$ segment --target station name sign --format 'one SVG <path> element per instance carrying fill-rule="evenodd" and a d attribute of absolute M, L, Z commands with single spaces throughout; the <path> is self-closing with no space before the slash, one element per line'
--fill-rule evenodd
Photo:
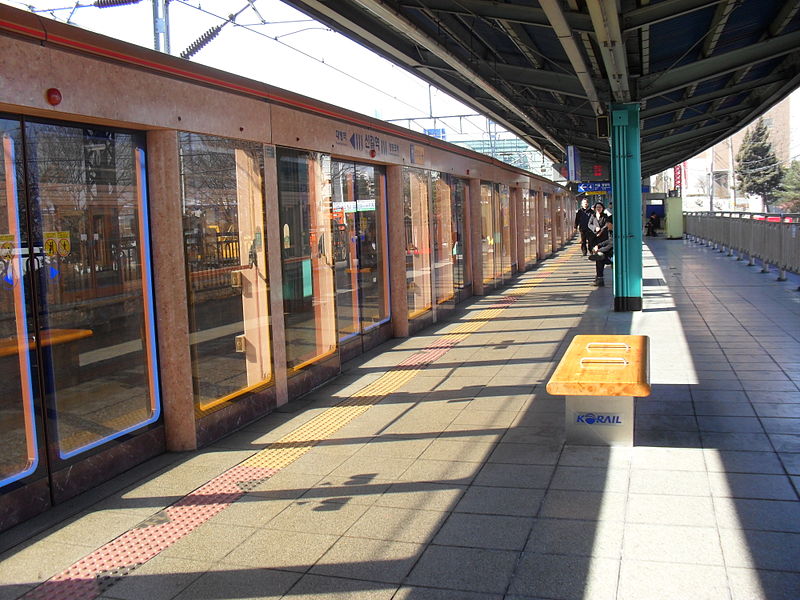
<path fill-rule="evenodd" d="M 357 151 L 362 152 L 367 152 L 374 156 L 385 155 L 396 156 L 400 156 L 400 148 L 398 144 L 389 141 L 371 132 L 366 131 L 362 132 L 353 132 L 336 129 L 336 144 L 340 146 L 348 146 Z"/>

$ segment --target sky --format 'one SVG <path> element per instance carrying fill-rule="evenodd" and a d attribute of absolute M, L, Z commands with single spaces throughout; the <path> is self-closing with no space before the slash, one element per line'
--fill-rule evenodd
<path fill-rule="evenodd" d="M 171 0 L 169 12 L 171 54 L 178 55 L 209 29 L 224 22 L 224 17 L 244 8 L 235 21 L 224 26 L 220 34 L 190 60 L 315 98 L 377 118 L 388 120 L 454 115 L 474 115 L 475 111 L 363 47 L 277 0 L 256 0 L 251 4 L 246 0 Z M 153 48 L 153 8 L 150 0 L 131 5 L 97 8 L 88 0 L 77 2 L 73 0 L 0 0 L 0 3 L 24 9 L 35 8 L 39 14 L 142 46 Z M 447 141 L 487 138 L 487 123 L 485 117 L 473 116 L 465 119 L 423 120 L 411 125 L 414 129 L 447 127 Z"/>

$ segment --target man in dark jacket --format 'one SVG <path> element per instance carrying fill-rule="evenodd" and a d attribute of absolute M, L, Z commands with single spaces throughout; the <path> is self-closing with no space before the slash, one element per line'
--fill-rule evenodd
<path fill-rule="evenodd" d="M 581 201 L 580 208 L 576 211 L 574 223 L 575 230 L 579 232 L 581 237 L 581 249 L 584 256 L 586 256 L 588 252 L 588 248 L 590 244 L 591 233 L 589 229 L 589 222 L 592 212 L 588 206 L 588 202 L 584 197 Z"/>

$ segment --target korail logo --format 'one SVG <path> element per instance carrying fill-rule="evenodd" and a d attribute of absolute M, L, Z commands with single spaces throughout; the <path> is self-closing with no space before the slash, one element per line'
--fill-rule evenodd
<path fill-rule="evenodd" d="M 622 424 L 621 416 L 616 414 L 609 414 L 581 413 L 576 416 L 576 423 L 584 423 L 590 425 L 613 425 Z"/>

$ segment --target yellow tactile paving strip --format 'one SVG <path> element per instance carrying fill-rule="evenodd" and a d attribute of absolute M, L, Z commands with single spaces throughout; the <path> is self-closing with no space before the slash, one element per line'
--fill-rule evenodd
<path fill-rule="evenodd" d="M 282 469 L 301 457 L 319 443 L 324 440 L 410 381 L 431 362 L 433 358 L 410 369 L 402 363 L 337 405 L 329 409 L 244 461 L 243 465 L 272 469 Z M 422 350 L 415 355 L 427 353 L 433 348 L 446 351 L 482 328 L 490 321 L 502 313 L 506 306 L 481 310 L 454 327 L 431 347 Z M 504 297 L 516 299 L 528 293 L 560 268 L 563 262 L 570 258 L 578 250 L 575 245 L 555 259 L 555 264 L 539 270 L 529 281 L 516 284 L 514 288 L 505 293 Z M 413 361 L 413 356 L 403 363 Z"/>
<path fill-rule="evenodd" d="M 122 578 L 153 558 L 233 503 L 256 485 L 293 463 L 371 407 L 401 388 L 434 361 L 499 315 L 505 309 L 552 274 L 578 250 L 576 245 L 568 250 L 545 269 L 540 270 L 529 280 L 517 285 L 489 307 L 469 317 L 435 342 L 414 354 L 348 398 L 318 415 L 296 429 L 220 475 L 120 536 L 96 550 L 25 594 L 24 600 L 93 600 Z"/>

